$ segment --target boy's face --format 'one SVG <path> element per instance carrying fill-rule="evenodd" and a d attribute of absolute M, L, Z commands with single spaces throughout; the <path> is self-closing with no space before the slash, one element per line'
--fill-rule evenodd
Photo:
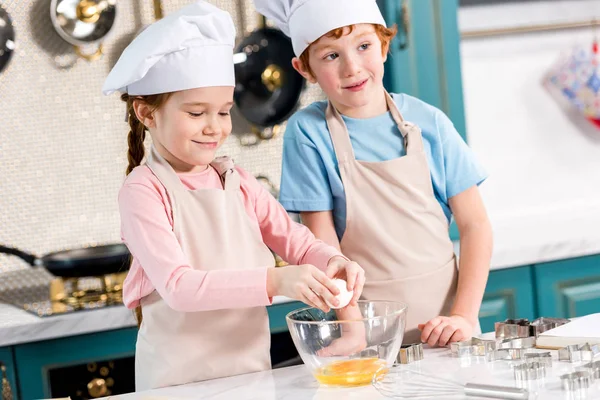
<path fill-rule="evenodd" d="M 310 65 L 313 75 L 309 73 L 298 58 L 293 59 L 294 66 L 310 83 L 318 83 L 337 109 L 343 114 L 350 115 L 372 103 L 374 98 L 380 96 L 383 86 L 384 64 L 387 57 L 387 49 L 382 49 L 382 44 L 372 24 L 357 24 L 350 34 L 345 33 L 338 40 L 334 37 L 324 36 L 308 48 Z"/>

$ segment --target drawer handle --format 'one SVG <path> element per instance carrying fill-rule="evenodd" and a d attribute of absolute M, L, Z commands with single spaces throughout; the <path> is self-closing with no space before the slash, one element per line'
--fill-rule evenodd
<path fill-rule="evenodd" d="M 2 400 L 13 400 L 13 396 L 11 387 L 7 376 L 6 367 L 4 363 L 0 361 L 0 370 L 2 374 Z"/>
<path fill-rule="evenodd" d="M 408 47 L 409 43 L 410 21 L 410 17 L 408 7 L 406 0 L 401 0 L 400 10 L 399 12 L 398 21 L 400 30 L 398 37 L 400 42 L 399 47 L 400 50 L 404 50 Z"/>

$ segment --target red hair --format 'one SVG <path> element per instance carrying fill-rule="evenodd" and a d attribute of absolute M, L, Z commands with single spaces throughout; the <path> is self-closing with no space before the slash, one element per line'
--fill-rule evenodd
<path fill-rule="evenodd" d="M 310 47 L 317 43 L 322 37 L 330 37 L 338 39 L 345 35 L 351 34 L 355 26 L 355 24 L 343 27 L 334 29 L 325 34 L 308 46 L 302 53 L 299 58 L 307 72 L 311 75 L 314 76 L 309 64 L 309 51 Z M 397 29 L 396 25 L 388 28 L 379 24 L 372 24 L 378 37 L 381 42 L 383 54 L 388 48 L 390 43 L 397 33 Z"/>

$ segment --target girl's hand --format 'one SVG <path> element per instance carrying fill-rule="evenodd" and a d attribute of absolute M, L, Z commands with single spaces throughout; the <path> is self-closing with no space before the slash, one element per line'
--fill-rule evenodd
<path fill-rule="evenodd" d="M 291 265 L 280 267 L 267 269 L 267 296 L 272 297 L 278 295 L 284 296 L 301 301 L 312 307 L 318 308 L 326 313 L 331 310 L 324 300 L 336 306 L 340 303 L 335 296 L 339 295 L 339 290 L 331 280 L 320 270 L 314 266 L 309 264 L 303 265 Z"/>
<path fill-rule="evenodd" d="M 337 278 L 345 280 L 347 283 L 347 287 L 348 291 L 354 291 L 353 296 L 349 304 L 351 306 L 358 306 L 357 302 L 362 292 L 365 281 L 365 274 L 363 269 L 355 262 L 350 261 L 343 257 L 339 256 L 335 256 L 330 259 L 326 271 L 327 278 Z"/>
<path fill-rule="evenodd" d="M 471 339 L 474 328 L 474 325 L 464 317 L 459 315 L 454 315 L 449 317 L 439 316 L 432 319 L 425 324 L 418 325 L 418 329 L 422 331 L 421 341 L 431 346 L 445 346 L 449 343 Z"/>

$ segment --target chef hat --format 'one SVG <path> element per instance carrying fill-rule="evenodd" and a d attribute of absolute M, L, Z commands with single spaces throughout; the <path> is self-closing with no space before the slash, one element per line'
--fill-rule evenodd
<path fill-rule="evenodd" d="M 125 92 L 131 95 L 148 95 L 171 92 L 201 87 L 224 86 L 235 86 L 233 55 L 233 49 L 235 38 L 235 28 L 230 14 L 204 1 L 198 1 L 170 14 L 146 28 L 129 44 L 108 76 L 102 89 L 104 94 L 110 94 L 116 91 Z"/>
<path fill-rule="evenodd" d="M 256 9 L 267 18 L 273 20 L 276 24 L 287 36 L 291 37 L 295 55 L 299 57 L 309 45 L 331 30 L 355 24 L 370 23 L 387 26 L 375 0 L 254 0 Z"/>

